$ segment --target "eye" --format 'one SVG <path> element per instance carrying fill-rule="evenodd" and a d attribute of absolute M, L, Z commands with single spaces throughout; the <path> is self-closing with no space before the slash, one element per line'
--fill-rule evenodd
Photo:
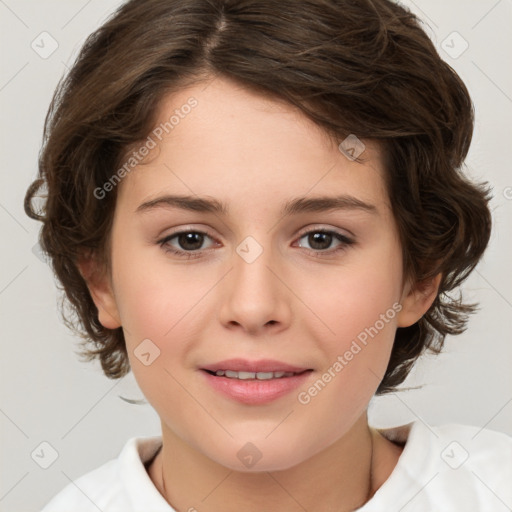
<path fill-rule="evenodd" d="M 200 253 L 195 252 L 204 249 L 202 246 L 206 238 L 212 238 L 206 232 L 194 230 L 188 230 L 175 233 L 166 237 L 158 242 L 165 252 L 171 253 L 176 255 L 185 257 L 189 259 L 192 258 L 200 257 Z M 177 240 L 175 242 L 178 246 L 178 248 L 170 242 L 175 239 Z"/>
<path fill-rule="evenodd" d="M 189 259 L 198 258 L 207 250 L 211 250 L 215 242 L 205 249 L 203 245 L 206 239 L 215 240 L 207 232 L 196 230 L 184 230 L 167 236 L 158 242 L 165 252 Z M 310 247 L 304 247 L 316 256 L 330 255 L 346 249 L 355 241 L 336 231 L 323 229 L 314 229 L 302 234 L 299 239 L 299 241 L 305 238 Z M 338 245 L 329 250 L 333 242 L 338 242 Z"/>
<path fill-rule="evenodd" d="M 354 243 L 354 241 L 342 234 L 332 230 L 318 229 L 314 229 L 302 234 L 299 240 L 305 239 L 310 246 L 305 248 L 316 253 L 324 253 L 328 254 L 337 253 L 338 251 L 345 250 L 350 245 Z M 328 250 L 332 243 L 337 241 L 339 243 L 334 249 Z"/>

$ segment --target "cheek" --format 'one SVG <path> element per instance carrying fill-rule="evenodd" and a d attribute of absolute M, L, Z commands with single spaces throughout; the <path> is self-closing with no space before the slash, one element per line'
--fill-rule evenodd
<path fill-rule="evenodd" d="M 219 276 L 210 266 L 171 262 L 162 251 L 125 245 L 123 250 L 123 239 L 119 236 L 119 244 L 113 265 L 116 272 L 114 277 L 116 300 L 125 336 L 126 344 L 132 370 L 140 386 L 150 401 L 157 401 L 162 393 L 161 382 L 170 382 L 169 392 L 175 383 L 169 374 L 176 375 L 190 369 L 191 361 L 190 354 L 196 347 L 207 327 L 214 317 L 211 307 L 216 284 L 218 284 Z M 146 366 L 139 356 L 149 352 L 151 361 L 155 356 L 154 362 Z M 166 395 L 166 400 L 172 399 Z"/>
<path fill-rule="evenodd" d="M 376 338 L 388 343 L 390 338 L 392 343 L 396 326 L 395 316 L 399 309 L 401 273 L 400 260 L 391 253 L 386 257 L 385 251 L 381 251 L 378 258 L 365 258 L 353 264 L 337 268 L 336 270 L 314 276 L 315 287 L 308 293 L 308 304 L 322 321 L 326 329 L 325 339 L 330 351 L 348 349 L 352 340 L 358 338 L 363 339 L 369 329 Z M 374 327 L 378 330 L 376 335 Z"/>
<path fill-rule="evenodd" d="M 390 243 L 388 252 L 382 244 L 372 257 L 361 257 L 356 263 L 340 267 L 334 272 L 317 277 L 315 291 L 308 296 L 308 305 L 323 320 L 314 335 L 321 341 L 321 347 L 324 354 L 323 367 L 319 372 L 319 379 L 312 388 L 300 390 L 304 393 L 298 401 L 309 409 L 312 415 L 317 415 L 333 426 L 332 436 L 336 436 L 341 425 L 335 416 L 339 413 L 354 420 L 359 416 L 375 392 L 387 368 L 397 326 L 397 315 L 400 309 L 401 260 Z M 336 404 L 331 409 L 328 404 Z"/>
<path fill-rule="evenodd" d="M 194 342 L 204 327 L 200 318 L 206 318 L 201 309 L 203 305 L 201 299 L 213 284 L 212 276 L 208 277 L 193 279 L 179 267 L 144 265 L 134 256 L 130 261 L 118 266 L 118 285 L 115 289 L 119 296 L 118 302 L 130 363 L 134 376 L 147 399 L 161 415 L 166 410 L 183 410 L 187 405 L 187 395 L 182 390 L 178 383 L 184 370 L 188 370 L 188 355 L 194 346 Z M 132 263 L 139 261 L 138 265 Z"/>
<path fill-rule="evenodd" d="M 375 265 L 372 269 L 351 267 L 348 273 L 340 273 L 326 282 L 325 293 L 317 293 L 312 298 L 311 308 L 317 310 L 323 322 L 317 333 L 325 357 L 322 368 L 318 371 L 317 379 L 308 386 L 300 390 L 297 397 L 298 407 L 314 421 L 322 435 L 322 442 L 334 442 L 360 417 L 374 394 L 387 368 L 396 330 L 396 316 L 401 307 L 398 301 L 400 296 L 396 278 L 402 275 L 392 271 L 394 265 L 387 266 L 387 272 Z M 327 331 L 324 324 L 329 325 Z"/>
<path fill-rule="evenodd" d="M 212 273 L 197 265 L 194 270 L 186 269 L 184 265 L 178 265 L 167 261 L 164 254 L 159 254 L 155 251 L 141 250 L 137 253 L 137 249 L 126 250 L 127 257 L 121 256 L 117 258 L 116 291 L 116 300 L 123 325 L 128 332 L 140 337 L 160 339 L 168 337 L 181 330 L 184 325 L 189 325 L 197 307 L 206 293 L 215 283 Z"/>

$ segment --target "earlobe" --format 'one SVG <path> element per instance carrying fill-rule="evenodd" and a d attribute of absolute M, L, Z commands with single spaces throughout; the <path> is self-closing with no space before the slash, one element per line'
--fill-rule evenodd
<path fill-rule="evenodd" d="M 417 322 L 428 310 L 434 301 L 438 293 L 440 282 L 443 275 L 440 273 L 435 276 L 427 280 L 422 281 L 413 285 L 405 292 L 401 302 L 402 309 L 397 316 L 397 327 L 407 327 Z"/>
<path fill-rule="evenodd" d="M 107 272 L 98 268 L 92 257 L 78 261 L 78 267 L 82 276 L 86 283 L 92 298 L 98 310 L 98 321 L 106 328 L 111 329 L 115 329 L 121 326 L 121 322 L 119 316 L 115 298 Z"/>

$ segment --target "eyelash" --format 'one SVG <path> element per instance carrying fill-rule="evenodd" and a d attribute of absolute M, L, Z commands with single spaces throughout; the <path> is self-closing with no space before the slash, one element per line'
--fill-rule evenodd
<path fill-rule="evenodd" d="M 299 240 L 313 233 L 329 234 L 334 236 L 341 244 L 333 250 L 323 250 L 305 249 L 317 257 L 323 257 L 323 255 L 331 256 L 345 250 L 355 242 L 344 235 L 333 230 L 319 229 L 313 229 L 301 234 L 298 239 Z M 187 259 L 195 259 L 201 257 L 201 250 L 191 251 L 184 251 L 172 248 L 168 245 L 169 241 L 181 235 L 190 233 L 204 235 L 214 239 L 209 233 L 199 230 L 187 230 L 174 233 L 157 242 L 165 252 Z M 209 251 L 213 249 L 205 249 Z"/>

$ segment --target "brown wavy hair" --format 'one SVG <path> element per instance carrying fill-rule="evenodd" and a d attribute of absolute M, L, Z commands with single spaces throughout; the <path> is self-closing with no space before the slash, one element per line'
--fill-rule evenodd
<path fill-rule="evenodd" d="M 402 5 L 384 0 L 133 0 L 124 3 L 102 26 L 89 36 L 68 74 L 58 84 L 45 121 L 43 146 L 39 158 L 39 176 L 26 191 L 25 212 L 43 223 L 38 243 L 46 254 L 72 308 L 66 313 L 62 307 L 63 321 L 81 337 L 86 360 L 98 358 L 108 378 L 120 378 L 130 371 L 122 327 L 110 331 L 98 322 L 98 312 L 76 263 L 85 253 L 93 256 L 105 271 L 111 271 L 109 238 L 116 201 L 116 187 L 100 201 L 93 191 L 106 184 L 132 148 L 150 134 L 160 102 L 166 94 L 203 81 L 205 77 L 224 76 L 270 98 L 285 101 L 298 108 L 338 143 L 350 134 L 379 143 L 386 172 L 386 184 L 403 251 L 404 275 L 418 283 L 442 272 L 438 295 L 425 315 L 410 327 L 397 329 L 390 361 L 377 395 L 392 391 L 404 380 L 419 356 L 426 350 L 440 353 L 446 336 L 462 333 L 476 305 L 464 303 L 457 289 L 475 267 L 488 244 L 491 228 L 488 184 L 472 184 L 461 172 L 473 135 L 474 110 L 467 88 L 453 69 L 442 60 L 415 15 Z M 31 202 L 43 185 L 48 189 L 42 211 L 36 212 Z"/>

